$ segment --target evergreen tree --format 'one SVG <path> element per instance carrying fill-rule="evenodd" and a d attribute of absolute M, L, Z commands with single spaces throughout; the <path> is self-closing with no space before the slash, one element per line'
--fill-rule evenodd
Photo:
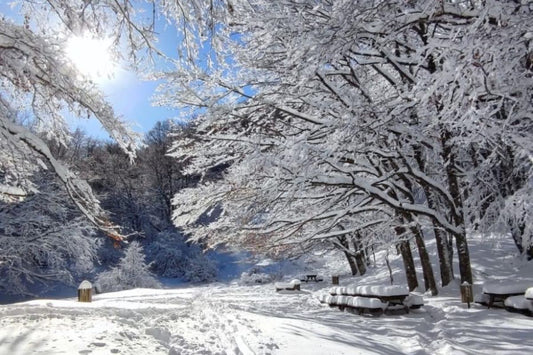
<path fill-rule="evenodd" d="M 96 282 L 101 291 L 111 292 L 134 288 L 159 288 L 160 284 L 149 270 L 149 265 L 145 262 L 145 258 L 142 247 L 138 242 L 134 241 L 130 245 L 126 251 L 124 256 L 117 266 L 108 271 L 101 273 L 98 277 Z"/>

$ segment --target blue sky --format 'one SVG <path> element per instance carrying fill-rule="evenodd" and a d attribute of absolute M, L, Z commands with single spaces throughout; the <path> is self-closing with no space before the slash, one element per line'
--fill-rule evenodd
<path fill-rule="evenodd" d="M 150 130 L 156 122 L 176 117 L 178 112 L 168 108 L 151 106 L 151 98 L 157 86 L 156 82 L 143 81 L 133 72 L 120 69 L 112 79 L 98 79 L 98 85 L 102 90 L 105 96 L 112 105 L 117 115 L 122 117 L 126 121 L 130 123 L 133 130 L 144 133 Z M 159 34 L 159 42 L 160 50 L 171 56 L 175 55 L 175 51 L 179 37 L 173 26 L 166 25 L 166 21 L 157 21 L 156 30 Z M 80 128 L 94 138 L 107 139 L 110 137 L 96 119 L 80 119 L 73 117 L 67 117 L 67 120 L 73 129 Z M 11 8 L 8 1 L 2 0 L 0 4 L 0 14 L 16 21 L 21 19 L 16 10 Z"/>
<path fill-rule="evenodd" d="M 159 121 L 175 118 L 178 114 L 177 110 L 164 107 L 158 107 L 152 106 L 151 101 L 152 96 L 157 86 L 157 82 L 141 80 L 137 74 L 131 71 L 127 71 L 121 68 L 112 79 L 103 79 L 99 80 L 98 85 L 102 90 L 106 98 L 112 105 L 117 115 L 122 117 L 125 121 L 129 122 L 133 130 L 142 133 L 146 133 Z M 159 49 L 169 56 L 175 56 L 175 50 L 179 37 L 173 26 L 166 25 L 165 21 L 157 21 L 155 30 L 159 35 Z M 85 119 L 70 119 L 73 129 L 78 127 L 84 130 L 91 136 L 96 138 L 106 139 L 110 137 L 95 118 L 89 120 Z"/>

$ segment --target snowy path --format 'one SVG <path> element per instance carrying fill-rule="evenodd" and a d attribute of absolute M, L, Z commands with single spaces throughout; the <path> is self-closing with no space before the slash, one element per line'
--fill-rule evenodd
<path fill-rule="evenodd" d="M 395 354 L 399 353 L 422 354 L 486 354 L 488 348 L 492 354 L 520 354 L 533 352 L 533 338 L 531 334 L 533 319 L 499 309 L 489 311 L 479 306 L 468 310 L 457 299 L 443 296 L 432 299 L 422 309 L 409 314 L 389 315 L 381 317 L 361 316 L 339 311 L 319 304 L 316 298 L 320 285 L 305 285 L 306 291 L 296 294 L 281 294 L 274 292 L 272 284 L 248 287 L 214 285 L 206 287 L 200 287 L 171 290 L 135 290 L 99 295 L 89 304 L 78 303 L 73 300 L 35 301 L 0 307 L 0 354 L 149 354 Z"/>

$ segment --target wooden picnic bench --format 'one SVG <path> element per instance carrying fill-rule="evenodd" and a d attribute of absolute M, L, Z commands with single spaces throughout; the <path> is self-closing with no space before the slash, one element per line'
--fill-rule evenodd
<path fill-rule="evenodd" d="M 417 309 L 423 306 L 423 299 L 421 296 L 411 295 L 406 287 L 400 286 L 367 286 L 343 287 L 332 287 L 329 292 L 332 297 L 340 296 L 341 297 L 353 297 L 379 301 L 379 304 L 386 305 L 383 309 L 385 313 L 390 307 L 401 306 L 406 313 L 409 313 L 409 308 Z M 359 301 L 360 306 L 365 302 Z M 324 302 L 326 302 L 327 298 L 324 298 Z M 333 298 L 334 301 L 337 298 Z"/>
<path fill-rule="evenodd" d="M 409 314 L 409 308 L 408 306 L 404 304 L 404 300 L 407 298 L 408 294 L 401 294 L 403 295 L 382 296 L 376 296 L 378 295 L 371 296 L 361 295 L 364 297 L 370 297 L 379 299 L 380 301 L 384 303 L 388 303 L 386 310 L 391 306 L 400 306 L 404 307 L 405 312 Z"/>
<path fill-rule="evenodd" d="M 301 290 L 300 285 L 300 280 L 293 280 L 289 283 L 277 282 L 275 285 L 276 292 L 283 291 L 299 291 Z"/>
<path fill-rule="evenodd" d="M 308 275 L 304 275 L 300 280 L 307 283 L 308 282 L 312 281 L 316 282 L 323 281 L 323 279 L 316 274 L 306 274 Z"/>
<path fill-rule="evenodd" d="M 524 294 L 523 292 L 503 293 L 490 293 L 484 292 L 484 294 L 488 296 L 489 300 L 487 305 L 489 309 L 494 305 L 494 302 L 503 302 L 509 297 L 522 295 Z"/>
<path fill-rule="evenodd" d="M 489 309 L 493 306 L 495 302 L 503 302 L 509 297 L 524 295 L 530 283 L 522 283 L 514 281 L 494 281 L 485 283 L 482 290 L 484 295 L 488 297 L 488 303 L 487 305 Z"/>

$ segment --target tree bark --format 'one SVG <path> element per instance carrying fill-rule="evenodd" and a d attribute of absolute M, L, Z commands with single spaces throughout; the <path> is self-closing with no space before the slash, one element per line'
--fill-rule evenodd
<path fill-rule="evenodd" d="M 462 231 L 454 234 L 459 262 L 459 266 L 461 283 L 466 281 L 472 285 L 473 281 L 466 232 L 464 219 L 462 198 L 460 188 L 458 172 L 455 155 L 449 142 L 451 138 L 451 133 L 442 127 L 441 137 L 442 151 L 442 156 L 445 166 L 449 193 L 452 197 L 455 205 L 451 212 L 454 224 Z"/>
<path fill-rule="evenodd" d="M 415 266 L 410 246 L 409 240 L 402 240 L 405 230 L 404 226 L 398 226 L 394 228 L 397 235 L 400 239 L 399 246 L 400 253 L 401 253 L 407 280 L 408 286 L 410 291 L 412 291 L 418 287 L 418 283 Z"/>
<path fill-rule="evenodd" d="M 415 236 L 415 239 L 418 250 L 423 271 L 425 286 L 425 291 L 430 290 L 432 295 L 434 296 L 438 295 L 438 292 L 431 263 L 423 238 L 421 231 L 418 227 L 414 227 L 411 229 Z"/>
<path fill-rule="evenodd" d="M 363 276 L 366 272 L 366 261 L 365 252 L 362 243 L 361 244 L 362 237 L 358 232 L 355 237 L 352 240 L 354 247 L 355 252 L 356 250 L 355 259 L 360 275 Z"/>
<path fill-rule="evenodd" d="M 409 291 L 414 291 L 418 286 L 418 282 L 414 262 L 411 251 L 409 241 L 405 240 L 400 242 L 400 250 L 402 257 L 406 274 L 407 281 L 409 289 Z"/>
<path fill-rule="evenodd" d="M 350 267 L 351 273 L 354 276 L 358 274 L 358 270 L 354 256 L 348 251 L 350 250 L 349 245 L 348 239 L 344 236 L 339 236 L 341 237 L 337 237 L 338 240 L 344 249 L 343 248 L 343 252 L 348 262 Z"/>
<path fill-rule="evenodd" d="M 450 251 L 443 231 L 436 225 L 435 221 L 432 221 L 434 234 L 436 241 L 440 272 L 441 280 L 441 284 L 443 287 L 449 284 L 453 278 L 453 269 L 450 256 Z M 419 146 L 414 148 L 414 156 L 419 168 L 422 172 L 426 172 L 426 166 L 422 154 L 421 147 Z M 425 194 L 427 202 L 429 208 L 436 210 L 436 203 L 433 194 L 427 186 L 421 185 Z"/>

